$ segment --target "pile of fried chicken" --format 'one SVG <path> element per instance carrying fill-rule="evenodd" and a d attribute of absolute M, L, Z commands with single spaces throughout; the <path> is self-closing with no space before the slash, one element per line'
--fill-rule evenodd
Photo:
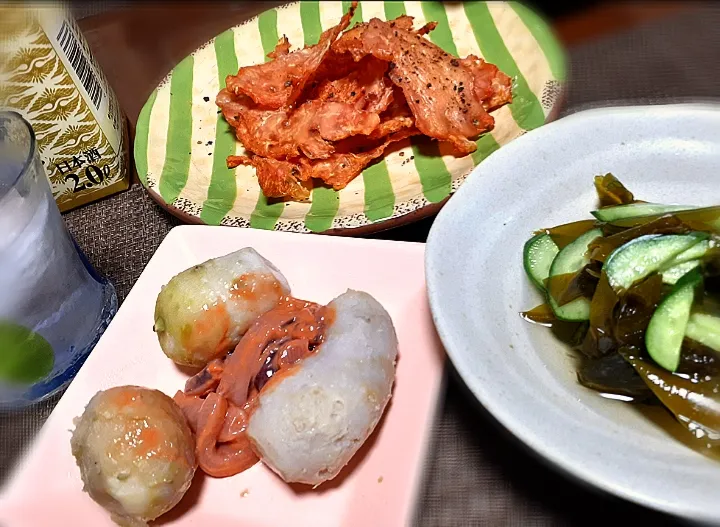
<path fill-rule="evenodd" d="M 464 156 L 476 150 L 475 139 L 493 128 L 494 120 L 489 112 L 512 101 L 511 79 L 496 67 L 473 55 L 460 59 L 449 54 L 424 37 L 438 25 L 434 21 L 415 31 L 412 17 L 404 16 L 386 22 L 376 18 L 347 30 L 356 7 L 355 1 L 338 25 L 323 32 L 317 44 L 291 52 L 289 40 L 283 35 L 266 63 L 240 68 L 237 75 L 229 75 L 215 102 L 249 155 L 228 157 L 227 166 L 249 165 L 255 167 L 260 187 L 266 197 L 298 201 L 307 201 L 314 184 L 320 183 L 340 191 L 369 164 L 381 156 L 390 144 L 413 135 L 422 135 L 451 143 L 456 156 Z"/>

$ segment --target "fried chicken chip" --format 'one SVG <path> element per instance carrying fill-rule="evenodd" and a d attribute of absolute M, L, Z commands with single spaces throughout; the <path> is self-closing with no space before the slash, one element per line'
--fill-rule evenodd
<path fill-rule="evenodd" d="M 511 80 L 496 67 L 472 55 L 465 58 L 453 57 L 424 37 L 438 25 L 433 20 L 417 30 L 413 26 L 413 17 L 405 16 L 386 22 L 375 19 L 347 30 L 357 2 L 349 9 L 338 25 L 322 33 L 318 44 L 292 52 L 286 35 L 279 39 L 267 63 L 241 68 L 236 75 L 226 77 L 226 87 L 217 96 L 216 103 L 249 155 L 227 157 L 228 168 L 245 165 L 254 167 L 262 193 L 269 198 L 307 201 L 314 182 L 321 182 L 337 190 L 343 189 L 370 164 L 383 155 L 392 143 L 414 135 L 425 135 L 441 141 L 450 141 L 458 155 L 467 155 L 477 148 L 473 140 L 494 127 L 494 119 L 487 113 L 512 101 Z"/>
<path fill-rule="evenodd" d="M 235 95 L 247 95 L 258 105 L 271 109 L 277 109 L 292 106 L 302 93 L 307 82 L 313 75 L 322 62 L 331 45 L 342 31 L 347 28 L 354 14 L 357 4 L 356 0 L 342 18 L 339 24 L 323 32 L 319 40 L 318 44 L 285 54 L 277 48 L 273 53 L 277 56 L 270 62 L 240 68 L 236 76 L 231 75 L 226 78 L 226 88 Z"/>
<path fill-rule="evenodd" d="M 326 82 L 336 80 L 347 76 L 353 72 L 356 68 L 355 60 L 348 53 L 336 53 L 331 50 L 326 55 L 321 65 L 315 72 L 311 80 L 307 84 L 306 91 L 301 98 L 306 99 L 312 99 L 317 92 L 318 86 Z"/>
<path fill-rule="evenodd" d="M 293 158 L 303 154 L 312 159 L 325 158 L 335 151 L 331 141 L 338 141 L 353 135 L 367 135 L 377 128 L 380 122 L 378 113 L 357 109 L 353 103 L 328 100 L 312 100 L 304 103 L 296 110 L 268 110 L 258 109 L 248 97 L 242 96 L 238 97 L 223 89 L 218 95 L 215 102 L 222 110 L 224 118 L 235 130 L 237 138 L 241 141 L 246 149 L 257 155 L 279 159 Z"/>
<path fill-rule="evenodd" d="M 228 169 L 243 165 L 247 165 L 255 168 L 261 190 L 267 198 L 289 198 L 296 201 L 306 201 L 310 196 L 311 183 L 304 177 L 299 164 L 292 162 L 252 155 L 253 156 L 229 156 L 227 160 Z"/>
<path fill-rule="evenodd" d="M 276 59 L 282 56 L 289 54 L 290 45 L 289 41 L 285 35 L 279 39 L 274 50 L 268 54 L 268 57 L 272 59 Z"/>
<path fill-rule="evenodd" d="M 395 142 L 420 133 L 417 129 L 407 129 L 387 137 L 384 141 L 368 149 L 356 153 L 349 151 L 335 153 L 326 159 L 313 160 L 303 157 L 293 160 L 277 160 L 256 155 L 246 156 L 229 156 L 227 160 L 228 169 L 243 165 L 254 166 L 259 184 L 264 195 L 270 198 L 290 199 L 303 202 L 309 198 L 313 179 L 319 180 L 338 191 L 344 188 L 373 161 L 383 155 L 388 146 Z M 363 150 L 355 146 L 355 150 Z"/>
<path fill-rule="evenodd" d="M 331 46 L 331 53 L 338 57 L 348 56 L 352 57 L 353 61 L 358 62 L 368 54 L 363 51 L 362 36 L 365 30 L 366 22 L 356 26 L 342 34 Z"/>
<path fill-rule="evenodd" d="M 393 98 L 391 103 L 387 109 L 380 115 L 381 121 L 379 125 L 369 136 L 370 139 L 378 139 L 398 132 L 404 129 L 409 129 L 415 127 L 415 122 L 402 90 L 396 86 L 393 86 Z"/>
<path fill-rule="evenodd" d="M 434 21 L 432 21 L 427 23 L 415 32 L 417 34 L 423 36 L 428 34 L 434 30 L 437 27 L 438 23 Z"/>
<path fill-rule="evenodd" d="M 489 112 L 494 110 L 512 101 L 511 85 L 509 77 L 500 72 L 496 66 L 485 62 L 477 57 L 472 55 L 460 60 L 461 65 L 471 71 L 474 77 L 474 94 L 478 99 L 482 101 L 483 107 Z"/>
<path fill-rule="evenodd" d="M 352 104 L 358 109 L 370 112 L 380 113 L 387 109 L 393 99 L 393 85 L 385 75 L 388 68 L 388 63 L 368 55 L 358 63 L 349 75 L 332 81 L 327 80 L 320 83 L 312 97 L 324 101 L 341 101 Z"/>
<path fill-rule="evenodd" d="M 415 125 L 414 119 L 410 116 L 397 116 L 399 117 L 394 117 L 381 121 L 379 125 L 369 136 L 370 139 L 379 139 L 398 132 L 405 129 L 413 128 Z"/>
<path fill-rule="evenodd" d="M 336 190 L 340 190 L 344 188 L 356 177 L 374 160 L 382 156 L 390 144 L 420 133 L 417 129 L 407 129 L 386 138 L 384 142 L 366 151 L 352 152 L 338 152 L 326 159 L 312 161 L 305 158 L 300 158 L 301 170 L 305 179 L 318 179 L 323 181 L 326 185 L 331 186 Z"/>
<path fill-rule="evenodd" d="M 295 122 L 303 123 L 297 127 L 302 130 L 316 130 L 323 139 L 330 141 L 338 141 L 354 135 L 368 135 L 379 125 L 380 121 L 378 113 L 372 111 L 358 110 L 352 103 L 336 101 L 321 101 L 317 100 L 305 103 L 292 115 L 291 124 Z"/>
<path fill-rule="evenodd" d="M 483 104 L 485 100 L 495 105 L 509 102 L 510 92 L 510 79 L 496 68 L 473 56 L 460 60 L 450 55 L 434 44 L 416 33 L 392 25 L 377 19 L 372 19 L 362 33 L 361 38 L 364 52 L 391 63 L 388 77 L 398 86 L 402 88 L 415 120 L 416 127 L 424 134 L 437 139 L 450 141 L 460 155 L 464 155 L 475 151 L 477 147 L 471 140 L 493 128 L 494 120 L 487 112 Z M 480 92 L 483 98 L 477 97 Z"/>
<path fill-rule="evenodd" d="M 314 89 L 320 82 L 336 80 L 347 76 L 356 70 L 356 64 L 368 55 L 362 48 L 361 36 L 368 23 L 360 23 L 340 35 L 338 39 L 333 43 L 313 77 Z M 402 27 L 408 29 L 413 29 L 413 17 L 404 15 L 392 21 L 393 26 Z M 312 99 L 314 91 L 308 96 Z"/>
<path fill-rule="evenodd" d="M 350 55 L 356 63 L 361 60 L 367 55 L 363 45 L 363 35 L 368 26 L 368 23 L 361 23 L 344 33 L 331 45 L 331 54 L 338 56 Z M 393 20 L 388 22 L 391 28 L 396 28 L 408 31 L 412 31 L 414 18 L 407 15 L 403 15 Z M 431 32 L 437 26 L 437 22 L 430 22 L 415 32 L 416 34 L 425 35 Z"/>

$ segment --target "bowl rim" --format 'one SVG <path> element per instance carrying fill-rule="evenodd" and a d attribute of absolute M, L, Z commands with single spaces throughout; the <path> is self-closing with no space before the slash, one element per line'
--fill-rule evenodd
<path fill-rule="evenodd" d="M 572 462 L 560 455 L 557 449 L 549 448 L 550 443 L 530 428 L 521 425 L 519 420 L 513 418 L 508 409 L 498 405 L 474 378 L 464 353 L 457 350 L 461 348 L 460 340 L 449 328 L 453 326 L 441 309 L 442 279 L 438 271 L 443 260 L 442 252 L 434 249 L 451 230 L 450 218 L 465 199 L 473 195 L 482 178 L 480 173 L 491 168 L 493 161 L 504 156 L 510 157 L 521 156 L 526 143 L 534 141 L 544 134 L 550 134 L 578 121 L 603 117 L 612 114 L 621 118 L 630 116 L 669 115 L 678 112 L 703 112 L 715 118 L 720 117 L 720 104 L 713 101 L 640 105 L 617 105 L 592 108 L 573 113 L 525 134 L 492 154 L 472 171 L 465 182 L 442 209 L 433 223 L 427 238 L 425 256 L 425 270 L 429 303 L 434 324 L 448 356 L 464 384 L 490 416 L 517 441 L 550 466 L 576 481 L 643 506 L 682 518 L 704 522 L 720 522 L 720 516 L 707 513 L 701 510 L 653 498 L 651 494 L 635 491 L 625 486 L 615 484 L 612 479 Z"/>

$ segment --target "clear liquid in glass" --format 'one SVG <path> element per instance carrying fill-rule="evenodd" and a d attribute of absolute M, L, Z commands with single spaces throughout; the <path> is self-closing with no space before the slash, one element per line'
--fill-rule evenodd
<path fill-rule="evenodd" d="M 31 145 L 23 145 L 22 133 L 16 133 L 14 139 L 7 134 L 8 119 L 20 119 L 9 112 L 0 115 L 5 121 L 4 148 L 0 146 L 0 321 L 10 322 L 29 329 L 45 338 L 53 349 L 54 359 L 52 370 L 46 377 L 31 385 L 0 380 L 0 406 L 23 406 L 48 397 L 62 388 L 73 378 L 117 310 L 117 299 L 113 286 L 97 274 L 69 235 L 52 194 L 30 133 Z M 28 151 L 23 163 L 22 147 Z M 17 350 L 0 350 L 0 353 L 13 353 Z M 7 144 L 13 139 L 21 144 Z"/>

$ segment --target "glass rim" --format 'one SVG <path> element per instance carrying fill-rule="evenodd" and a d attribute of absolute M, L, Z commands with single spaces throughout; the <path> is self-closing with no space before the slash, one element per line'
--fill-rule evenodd
<path fill-rule="evenodd" d="M 31 125 L 19 112 L 12 110 L 0 109 L 0 118 L 7 115 L 19 120 L 20 122 L 24 124 L 28 131 L 30 139 L 30 144 L 28 150 L 28 154 L 20 170 L 14 180 L 12 180 L 6 190 L 0 192 L 0 199 L 4 198 L 6 194 L 16 186 L 20 180 L 27 172 L 34 159 L 36 150 L 36 137 L 33 129 Z"/>

